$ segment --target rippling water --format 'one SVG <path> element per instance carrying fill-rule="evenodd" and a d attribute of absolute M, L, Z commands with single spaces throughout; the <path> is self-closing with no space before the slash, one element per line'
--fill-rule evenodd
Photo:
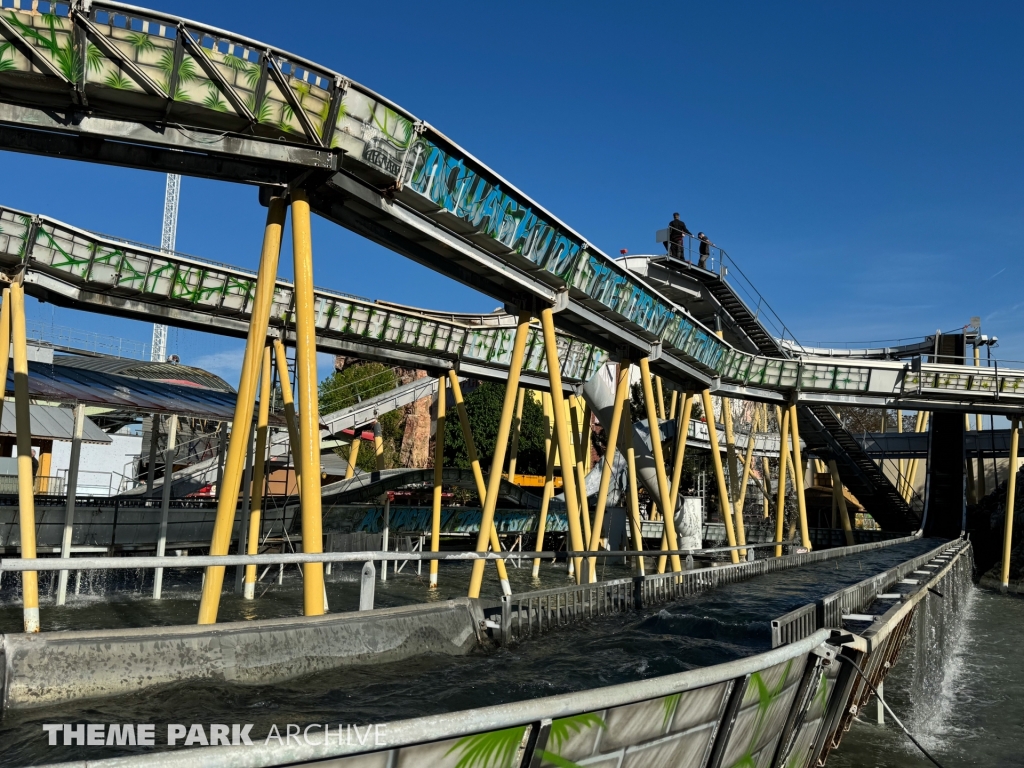
<path fill-rule="evenodd" d="M 942 637 L 924 637 L 930 642 L 948 642 L 950 647 L 943 649 L 928 645 L 928 652 L 946 650 L 932 657 L 944 657 L 945 663 L 931 674 L 923 675 L 925 646 L 911 643 L 886 681 L 883 694 L 892 709 L 944 768 L 1000 768 L 1024 765 L 1024 663 L 1021 658 L 1019 637 L 1024 625 L 1024 599 L 1005 596 L 971 587 L 958 628 Z M 934 765 L 922 755 L 888 717 L 885 727 L 875 724 L 875 703 L 873 699 L 828 762 L 829 768 L 921 768 Z"/>
<path fill-rule="evenodd" d="M 427 656 L 392 664 L 342 669 L 278 685 L 246 687 L 223 683 L 181 684 L 132 696 L 10 714 L 0 725 L 0 765 L 17 766 L 83 757 L 73 748 L 48 748 L 40 725 L 45 722 L 134 722 L 163 723 L 255 722 L 253 734 L 265 733 L 271 723 L 376 722 L 436 714 L 625 682 L 711 665 L 767 650 L 770 646 L 770 619 L 937 546 L 936 541 L 920 541 L 752 579 L 646 612 L 626 614 L 556 631 L 514 647 L 460 657 Z M 191 622 L 197 614 L 198 583 L 174 582 L 179 597 L 158 602 L 138 596 L 80 602 L 78 608 L 43 610 L 43 627 L 83 628 Z M 229 597 L 220 618 L 248 618 L 246 610 L 264 616 L 297 614 L 301 600 L 299 579 L 291 578 L 254 605 Z M 424 580 L 402 574 L 378 591 L 378 606 L 421 600 L 425 597 Z M 510 570 L 515 590 L 565 582 L 564 567 L 543 564 L 543 584 L 530 584 L 530 569 Z M 357 601 L 355 572 L 338 575 L 328 588 L 332 607 Z M 442 595 L 464 594 L 469 565 L 458 565 L 442 570 Z M 20 612 L 10 604 L 0 612 L 0 623 L 20 625 Z M 90 748 L 93 759 L 125 752 L 127 748 Z M 625 574 L 609 567 L 607 578 Z"/>

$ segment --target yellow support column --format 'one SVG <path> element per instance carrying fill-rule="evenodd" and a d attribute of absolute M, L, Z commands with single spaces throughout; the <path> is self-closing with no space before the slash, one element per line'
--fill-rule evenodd
<path fill-rule="evenodd" d="M 2 305 L 0 305 L 0 350 L 4 351 L 0 355 L 0 418 L 3 413 L 3 405 L 6 395 L 7 380 L 10 360 L 9 354 L 11 343 L 11 311 L 10 288 L 4 288 L 2 294 Z"/>
<path fill-rule="evenodd" d="M 1019 417 L 1013 417 L 1011 421 L 1011 443 L 1008 470 L 1007 495 L 1006 499 L 1001 577 L 1001 586 L 1004 591 L 1008 588 L 1010 572 L 1010 564 L 1014 516 L 1016 475 L 1017 475 Z"/>
<path fill-rule="evenodd" d="M 292 389 L 288 371 L 286 354 L 284 346 L 280 340 L 274 340 L 274 346 L 275 358 L 278 375 L 278 380 L 281 388 L 283 409 L 292 450 L 292 459 L 295 466 L 296 480 L 296 486 L 301 489 L 301 468 L 298 429 Z"/>
<path fill-rule="evenodd" d="M 15 281 L 10 288 L 11 319 L 14 353 L 14 374 L 19 498 L 19 526 L 21 541 L 21 557 L 31 559 L 36 557 L 36 522 L 35 518 L 29 399 L 25 309 L 23 286 Z M 35 633 L 40 632 L 38 593 L 38 575 L 36 571 L 24 571 L 22 575 L 23 611 L 24 632 Z M 0 351 L 6 357 L 7 349 Z"/>
<path fill-rule="evenodd" d="M 725 522 L 728 544 L 731 548 L 737 546 L 728 486 L 726 482 L 720 452 L 718 448 L 718 437 L 710 391 L 706 389 L 701 393 L 711 449 L 710 451 L 718 487 L 721 514 Z M 731 550 L 730 555 L 732 563 L 739 563 L 738 551 Z"/>
<path fill-rule="evenodd" d="M 476 487 L 482 508 L 486 505 L 487 490 L 485 485 L 466 407 L 464 401 L 458 376 L 455 371 L 449 371 L 449 381 L 455 401 L 463 436 L 474 477 Z M 512 594 L 504 560 L 496 560 L 495 564 L 503 594 Z M 495 524 L 491 523 L 489 538 L 491 549 L 496 552 L 502 551 Z M 525 390 L 520 389 L 520 395 L 524 394 Z M 521 408 L 518 409 L 521 417 Z"/>
<path fill-rule="evenodd" d="M 681 473 L 683 465 L 689 427 L 691 419 L 694 396 L 693 392 L 685 392 L 683 406 L 677 421 L 677 437 L 674 455 L 674 463 L 670 489 L 672 495 L 670 505 L 671 509 L 676 509 L 677 505 L 681 481 Z"/>
<path fill-rule="evenodd" d="M 446 419 L 446 380 L 443 374 L 438 381 L 438 392 L 435 437 L 435 449 L 433 475 L 432 513 L 431 532 L 431 552 L 435 553 L 439 551 L 439 541 L 441 521 L 441 510 L 443 475 L 443 465 Z M 438 560 L 431 560 L 429 568 L 429 589 L 436 589 L 438 580 Z"/>
<path fill-rule="evenodd" d="M 314 291 L 309 203 L 304 190 L 298 189 L 292 191 L 294 283 L 296 343 L 296 377 L 298 388 L 299 433 L 303 468 L 301 498 L 300 502 L 303 552 L 315 554 L 323 551 L 318 388 Z M 324 593 L 323 562 L 304 564 L 303 569 L 303 594 L 304 616 L 324 615 Z"/>
<path fill-rule="evenodd" d="M 645 568 L 643 554 L 644 548 L 639 510 L 639 502 L 635 456 L 635 450 L 633 442 L 633 422 L 630 402 L 627 396 L 623 408 L 623 417 L 621 422 L 619 435 L 620 449 L 626 457 L 627 471 L 628 505 L 632 538 L 637 555 L 635 573 L 641 576 L 645 575 Z M 626 381 L 628 384 L 629 376 L 627 365 Z"/>
<path fill-rule="evenodd" d="M 738 507 L 740 491 L 739 485 L 740 477 L 733 424 L 732 408 L 730 399 L 722 397 L 722 412 L 725 429 L 728 467 L 729 471 L 728 484 L 738 545 L 745 545 L 745 530 L 742 509 Z M 745 550 L 741 550 L 740 556 L 745 558 Z"/>
<path fill-rule="evenodd" d="M 669 506 L 673 500 L 669 489 L 665 467 L 661 437 L 660 424 L 655 407 L 648 358 L 642 357 L 639 362 L 647 413 L 650 429 L 652 453 L 655 465 L 661 509 L 668 548 L 673 551 L 678 550 L 678 539 L 675 526 L 675 509 Z M 670 557 L 673 572 L 680 572 L 682 568 L 678 553 Z M 659 557 L 659 573 L 664 572 L 665 568 Z"/>
<path fill-rule="evenodd" d="M 538 522 L 535 551 L 542 552 L 548 512 L 550 501 L 553 495 L 553 474 L 557 453 L 557 443 L 552 439 L 553 424 L 552 426 L 550 395 L 546 393 L 542 393 L 543 414 L 546 424 L 545 445 L 546 467 L 544 488 L 541 507 Z M 534 579 L 539 578 L 540 558 L 534 558 L 532 575 Z"/>
<path fill-rule="evenodd" d="M 249 529 L 247 541 L 247 555 L 258 554 L 265 480 L 265 463 L 267 450 L 272 368 L 271 349 L 268 345 L 264 350 L 260 383 L 260 394 L 257 424 L 254 471 L 250 498 Z M 256 578 L 256 564 L 246 565 L 243 598 L 249 600 L 253 600 Z"/>
<path fill-rule="evenodd" d="M 856 543 L 853 534 L 842 482 L 836 464 L 835 460 L 828 460 L 828 467 L 832 478 L 834 498 L 838 506 L 842 525 L 844 532 L 847 545 L 851 546 Z"/>
<path fill-rule="evenodd" d="M 378 421 L 374 423 L 374 444 L 376 468 L 378 472 L 385 470 L 384 447 L 380 422 Z"/>
<path fill-rule="evenodd" d="M 673 389 L 670 394 L 670 402 L 668 418 L 672 420 L 676 419 L 678 398 L 679 392 Z M 692 393 L 690 393 L 691 397 Z"/>
<path fill-rule="evenodd" d="M 497 432 L 493 459 L 488 481 L 476 549 L 480 553 L 487 552 L 501 482 L 505 456 L 516 399 L 518 395 L 519 385 L 526 343 L 530 327 L 530 313 L 521 311 L 518 321 L 509 367 L 509 371 L 503 405 Z M 485 560 L 474 560 L 468 596 L 474 598 L 479 597 L 484 572 Z M 554 356 L 557 362 L 557 351 Z"/>
<path fill-rule="evenodd" d="M 600 542 L 607 502 L 607 498 L 616 450 L 616 440 L 608 438 L 605 456 L 602 460 L 602 468 L 593 526 L 588 549 L 597 552 Z M 609 426 L 609 436 L 618 435 L 621 429 L 623 406 L 626 400 L 629 388 L 628 373 L 628 363 L 624 361 L 619 365 L 616 381 L 616 389 L 611 422 Z M 596 556 L 590 559 L 590 582 L 596 582 Z"/>
<path fill-rule="evenodd" d="M 575 463 L 573 445 L 565 417 L 565 407 L 559 359 L 557 350 L 552 308 L 547 308 L 541 311 L 541 318 L 555 427 L 555 434 L 562 468 L 563 484 L 563 493 L 566 505 L 570 537 L 570 545 L 573 551 L 584 551 L 586 546 L 583 540 L 576 484 L 572 468 Z M 582 561 L 578 556 L 572 559 L 576 582 L 580 584 Z"/>
<path fill-rule="evenodd" d="M 580 424 L 581 416 L 578 399 L 575 395 L 571 395 L 569 401 L 569 408 L 573 439 L 575 459 L 573 468 L 576 474 L 576 481 L 582 526 L 583 542 L 589 542 L 591 538 L 591 523 L 589 511 L 589 505 L 586 490 L 583 453 L 585 441 L 583 434 L 584 427 Z"/>
<path fill-rule="evenodd" d="M 755 440 L 756 418 L 751 423 L 751 428 L 748 438 L 748 444 L 744 460 L 739 492 L 735 507 L 737 519 L 737 534 L 740 546 L 746 544 L 743 514 L 745 499 L 753 458 L 753 452 Z M 746 550 L 740 550 L 740 557 L 746 557 Z"/>
<path fill-rule="evenodd" d="M 281 198 L 273 198 L 269 206 L 259 270 L 257 277 L 247 340 L 236 401 L 235 412 L 223 474 L 223 488 L 218 490 L 219 495 L 217 512 L 211 541 L 210 554 L 216 556 L 227 554 L 238 503 L 238 497 L 256 397 L 257 379 L 261 357 L 266 340 L 270 311 L 275 288 L 282 233 L 287 205 Z M 212 566 L 206 569 L 198 620 L 198 624 L 211 624 L 216 622 L 224 576 L 224 566 Z"/>
<path fill-rule="evenodd" d="M 790 454 L 789 447 L 789 425 L 790 413 L 788 408 L 783 416 L 777 411 L 777 418 L 781 415 L 779 421 L 780 429 L 779 474 L 777 484 L 776 539 L 775 556 L 780 558 L 783 554 L 781 543 L 784 535 L 787 466 Z"/>
<path fill-rule="evenodd" d="M 659 420 L 663 420 L 666 419 L 666 414 L 663 384 L 660 376 L 655 376 L 655 384 L 657 399 L 657 412 Z"/>
<path fill-rule="evenodd" d="M 809 538 L 804 490 L 803 465 L 800 450 L 800 440 L 796 405 L 792 403 L 789 407 L 790 413 L 790 428 L 793 442 L 794 474 L 797 496 L 801 537 L 803 547 L 809 550 L 812 548 Z"/>
<path fill-rule="evenodd" d="M 350 443 L 350 448 L 348 456 L 346 471 L 344 480 L 350 479 L 354 476 L 357 464 L 361 443 L 361 439 L 357 434 Z"/>
<path fill-rule="evenodd" d="M 517 461 L 523 412 L 525 400 L 526 390 L 520 388 L 517 398 L 515 414 L 513 422 L 508 474 L 508 481 L 514 484 L 517 466 Z"/>

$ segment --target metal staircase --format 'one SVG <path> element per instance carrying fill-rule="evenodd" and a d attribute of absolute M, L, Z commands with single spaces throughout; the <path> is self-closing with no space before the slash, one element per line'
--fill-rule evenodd
<path fill-rule="evenodd" d="M 852 435 L 845 429 L 832 409 L 826 405 L 803 405 L 798 408 L 800 434 L 808 449 L 823 459 L 835 459 L 841 480 L 883 529 L 893 531 L 912 531 L 920 527 L 920 517 L 910 506 L 887 476 Z M 692 268 L 688 274 L 698 280 L 713 296 L 758 347 L 761 354 L 777 357 L 790 357 L 789 353 L 762 324 L 758 317 L 737 294 L 723 277 L 713 272 Z"/>

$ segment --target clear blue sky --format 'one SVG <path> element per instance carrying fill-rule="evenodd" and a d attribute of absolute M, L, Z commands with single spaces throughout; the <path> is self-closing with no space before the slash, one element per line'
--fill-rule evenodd
<path fill-rule="evenodd" d="M 609 253 L 655 251 L 654 234 L 677 209 L 692 230 L 703 229 L 735 258 L 801 340 L 824 341 L 890 339 L 961 327 L 974 314 L 1002 341 L 998 357 L 1024 360 L 1021 285 L 1024 75 L 1024 5 L 1004 3 L 505 3 L 347 3 L 343 6 L 166 0 L 157 7 L 284 47 L 340 71 L 391 98 L 446 133 Z M 163 177 L 156 174 L 2 153 L 3 203 L 145 242 L 159 242 Z M 314 224 L 316 283 L 364 296 L 454 310 L 492 310 L 497 303 L 323 221 Z M 263 215 L 253 188 L 186 178 L 177 245 L 183 251 L 249 267 L 256 266 Z M 171 330 L 171 352 L 235 379 L 241 342 Z M 148 341 L 149 326 L 37 305 L 33 317 Z"/>

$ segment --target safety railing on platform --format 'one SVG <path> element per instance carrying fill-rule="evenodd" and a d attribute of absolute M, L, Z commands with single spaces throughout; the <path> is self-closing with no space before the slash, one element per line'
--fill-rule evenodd
<path fill-rule="evenodd" d="M 662 604 L 757 576 L 916 540 L 917 535 L 832 549 L 793 553 L 779 557 L 751 558 L 754 549 L 778 546 L 773 543 L 686 551 L 688 564 L 692 567 L 692 555 L 747 549 L 747 560 L 741 563 L 634 577 L 502 596 L 501 604 L 500 637 L 502 644 L 510 644 L 557 627 L 594 617 Z"/>
<path fill-rule="evenodd" d="M 965 542 L 962 538 L 947 543 L 849 587 L 837 591 L 813 603 L 807 604 L 771 621 L 773 647 L 801 639 L 819 629 L 828 628 L 841 628 L 843 616 L 857 613 L 863 610 L 878 596 L 911 573 L 945 552 L 961 550 Z"/>

